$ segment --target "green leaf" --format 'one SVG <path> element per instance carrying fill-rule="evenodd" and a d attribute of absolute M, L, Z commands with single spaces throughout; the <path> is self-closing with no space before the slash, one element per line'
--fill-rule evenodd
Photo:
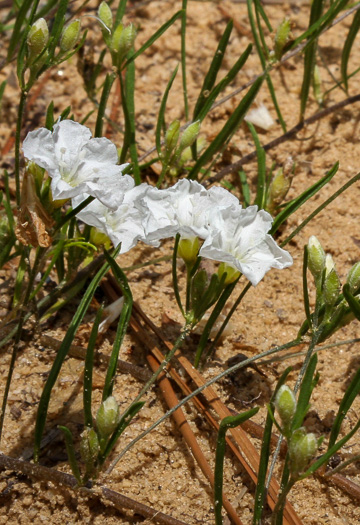
<path fill-rule="evenodd" d="M 58 428 L 61 429 L 64 435 L 66 448 L 70 465 L 74 476 L 76 478 L 78 485 L 82 484 L 81 474 L 78 465 L 76 458 L 74 447 L 72 434 L 70 430 L 65 426 L 60 426 L 59 424 Z"/>
<path fill-rule="evenodd" d="M 265 204 L 266 200 L 266 156 L 265 151 L 261 145 L 259 139 L 258 135 L 252 123 L 248 122 L 247 123 L 253 138 L 255 144 L 257 157 L 258 167 L 257 192 L 256 198 L 254 204 L 256 204 L 260 209 L 264 209 Z"/>
<path fill-rule="evenodd" d="M 348 63 L 352 47 L 355 40 L 357 34 L 360 28 L 360 11 L 357 11 L 354 17 L 343 47 L 341 61 L 341 71 L 342 79 L 347 93 L 348 90 L 348 72 L 347 74 L 348 67 Z"/>
<path fill-rule="evenodd" d="M 204 100 L 202 108 L 197 116 L 197 120 L 203 121 L 204 119 L 211 108 L 218 95 L 234 80 L 237 74 L 245 64 L 252 50 L 252 46 L 250 43 L 245 50 L 239 58 L 234 65 L 226 75 L 213 89 L 208 96 Z"/>
<path fill-rule="evenodd" d="M 304 246 L 303 269 L 303 289 L 304 305 L 305 313 L 308 325 L 308 327 L 312 327 L 312 320 L 310 310 L 307 279 L 308 257 L 308 249 L 307 245 Z"/>
<path fill-rule="evenodd" d="M 273 224 L 270 234 L 273 235 L 284 222 L 298 209 L 309 199 L 314 195 L 324 186 L 328 183 L 337 172 L 339 167 L 338 161 L 326 174 L 326 175 L 313 185 L 311 186 L 300 195 L 287 204 L 283 209 L 276 217 Z"/>
<path fill-rule="evenodd" d="M 56 10 L 56 13 L 51 32 L 49 42 L 48 50 L 50 58 L 54 56 L 56 45 L 58 44 L 65 22 L 65 16 L 67 11 L 69 0 L 60 0 Z"/>
<path fill-rule="evenodd" d="M 117 28 L 119 24 L 120 24 L 122 20 L 126 10 L 127 0 L 120 0 L 116 13 L 115 18 L 114 24 L 114 28 Z"/>
<path fill-rule="evenodd" d="M 314 39 L 312 43 L 308 45 L 305 51 L 304 56 L 304 70 L 303 79 L 300 98 L 301 98 L 300 111 L 300 119 L 303 120 L 310 89 L 313 79 L 316 55 L 317 47 L 317 40 Z M 319 20 L 322 14 L 323 6 L 323 0 L 314 0 L 312 3 L 310 17 L 309 26 L 313 25 Z"/>
<path fill-rule="evenodd" d="M 41 395 L 37 412 L 34 436 L 34 459 L 37 463 L 39 457 L 41 441 L 46 422 L 48 408 L 52 391 L 57 379 L 64 361 L 67 355 L 78 328 L 89 306 L 96 289 L 101 280 L 107 272 L 109 268 L 109 264 L 105 263 L 95 276 L 84 294 L 82 299 L 72 320 L 66 333 L 62 343 L 58 351 Z"/>
<path fill-rule="evenodd" d="M 94 350 L 98 333 L 98 330 L 103 311 L 103 307 L 100 307 L 96 315 L 90 335 L 85 359 L 84 368 L 83 391 L 84 422 L 85 426 L 93 428 L 92 407 L 92 383 L 94 360 Z"/>
<path fill-rule="evenodd" d="M 124 69 L 147 49 L 175 22 L 178 18 L 182 16 L 182 10 L 180 10 L 170 19 L 157 30 L 145 43 L 139 50 L 129 57 L 121 69 Z"/>
<path fill-rule="evenodd" d="M 223 496 L 222 492 L 223 484 L 223 475 L 224 461 L 226 446 L 226 432 L 227 430 L 238 426 L 253 416 L 258 412 L 259 408 L 257 407 L 235 416 L 229 416 L 223 419 L 220 424 L 218 434 L 216 452 L 214 478 L 214 502 L 215 524 L 219 525 L 223 524 L 221 512 L 222 510 L 222 504 Z"/>
<path fill-rule="evenodd" d="M 278 381 L 275 389 L 270 400 L 269 408 L 265 424 L 260 457 L 255 496 L 254 504 L 253 525 L 260 525 L 264 506 L 266 491 L 266 475 L 270 456 L 271 434 L 272 436 L 273 415 L 275 408 L 274 402 L 279 389 L 285 382 L 292 368 L 288 367 L 282 374 Z"/>
<path fill-rule="evenodd" d="M 188 97 L 187 88 L 187 82 L 186 59 L 186 39 L 187 17 L 187 0 L 182 0 L 181 30 L 181 61 L 182 79 L 184 102 L 184 109 L 185 117 L 186 121 L 189 120 Z"/>
<path fill-rule="evenodd" d="M 103 123 L 103 119 L 105 114 L 107 103 L 110 93 L 113 84 L 116 77 L 113 73 L 106 75 L 105 81 L 103 87 L 102 93 L 98 110 L 94 137 L 98 138 L 102 136 Z"/>
<path fill-rule="evenodd" d="M 13 308 L 15 308 L 21 303 L 23 298 L 24 284 L 24 278 L 27 268 L 28 250 L 24 248 L 20 260 L 15 280 L 14 294 L 13 299 Z"/>
<path fill-rule="evenodd" d="M 328 449 L 329 451 L 333 446 L 338 437 L 341 427 L 342 423 L 352 405 L 353 402 L 360 393 L 360 368 L 359 368 L 352 379 L 350 384 L 347 388 L 339 406 L 337 415 L 333 423 L 329 440 Z"/>
<path fill-rule="evenodd" d="M 55 102 L 51 101 L 47 108 L 45 122 L 45 126 L 48 130 L 52 131 L 55 122 L 54 115 L 54 103 Z"/>
<path fill-rule="evenodd" d="M 10 40 L 8 48 L 7 61 L 10 62 L 13 57 L 15 49 L 21 39 L 21 33 L 23 24 L 26 20 L 26 16 L 29 9 L 33 1 L 34 0 L 24 0 L 17 15 L 13 31 Z"/>
<path fill-rule="evenodd" d="M 343 294 L 345 298 L 348 303 L 350 308 L 357 320 L 360 320 L 360 306 L 359 302 L 351 293 L 349 284 L 345 284 L 343 288 Z"/>
<path fill-rule="evenodd" d="M 156 134 L 155 136 L 157 153 L 161 158 L 161 131 L 163 127 L 165 121 L 165 117 L 166 105 L 169 93 L 172 86 L 175 78 L 178 71 L 179 65 L 177 65 L 171 76 L 166 88 L 163 96 L 161 102 L 159 110 L 156 128 Z"/>
<path fill-rule="evenodd" d="M 315 370 L 317 365 L 317 354 L 314 354 L 311 358 L 302 381 L 300 389 L 297 402 L 296 411 L 292 422 L 291 429 L 294 430 L 298 428 L 302 425 L 303 420 L 309 408 L 309 402 L 313 389 L 317 382 L 317 378 L 314 379 Z"/>
<path fill-rule="evenodd" d="M 125 127 L 124 144 L 129 144 L 130 157 L 132 162 L 133 175 L 136 185 L 140 185 L 141 181 L 138 161 L 138 157 L 136 141 L 135 111 L 135 63 L 133 62 L 129 64 L 126 72 L 125 81 L 125 90 L 122 90 L 122 94 L 125 91 L 125 99 L 123 99 L 123 106 L 125 118 Z"/>
<path fill-rule="evenodd" d="M 240 181 L 242 197 L 243 197 L 243 207 L 245 208 L 249 206 L 251 197 L 250 194 L 250 190 L 246 174 L 244 170 L 241 170 L 238 172 Z"/>
<path fill-rule="evenodd" d="M 222 64 L 228 43 L 233 27 L 233 21 L 231 20 L 227 25 L 218 45 L 217 49 L 214 55 L 208 71 L 206 75 L 198 98 L 196 102 L 193 114 L 193 121 L 198 120 L 200 111 L 204 105 L 208 98 L 211 91 L 214 87 L 219 70 Z"/>
<path fill-rule="evenodd" d="M 103 390 L 102 399 L 104 401 L 110 396 L 112 395 L 113 385 L 117 368 L 119 352 L 123 340 L 129 323 L 132 309 L 133 300 L 131 291 L 124 273 L 111 255 L 104 249 L 104 254 L 108 264 L 111 268 L 116 279 L 121 288 L 124 298 L 124 303 L 118 324 L 115 340 L 109 362 Z"/>
<path fill-rule="evenodd" d="M 225 124 L 222 129 L 202 155 L 200 157 L 190 172 L 188 176 L 189 179 L 196 179 L 200 171 L 205 165 L 223 146 L 236 131 L 242 122 L 249 108 L 257 94 L 263 82 L 263 77 L 261 77 L 256 80 Z"/>

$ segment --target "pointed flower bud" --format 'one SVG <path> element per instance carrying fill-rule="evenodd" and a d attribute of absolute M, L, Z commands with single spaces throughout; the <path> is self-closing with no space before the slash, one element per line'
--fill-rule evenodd
<path fill-rule="evenodd" d="M 296 410 L 297 403 L 294 395 L 291 389 L 286 385 L 282 385 L 279 389 L 276 395 L 275 400 L 275 407 L 281 419 L 282 423 L 284 427 L 284 434 L 286 435 L 287 431 L 290 427 Z"/>
<path fill-rule="evenodd" d="M 200 131 L 200 129 L 201 123 L 199 119 L 198 121 L 192 123 L 186 128 L 181 137 L 180 142 L 179 151 L 181 152 L 186 148 L 192 145 L 195 141 Z"/>
<path fill-rule="evenodd" d="M 350 270 L 347 277 L 347 284 L 349 284 L 350 289 L 350 293 L 353 294 L 359 289 L 360 285 L 360 262 L 357 262 Z"/>
<path fill-rule="evenodd" d="M 310 236 L 308 243 L 308 267 L 310 271 L 314 277 L 316 281 L 320 281 L 325 265 L 325 253 L 319 241 L 315 236 Z"/>
<path fill-rule="evenodd" d="M 136 32 L 135 27 L 131 24 L 125 27 L 121 24 L 119 24 L 114 33 L 111 42 L 110 46 L 111 50 L 115 52 L 117 56 L 117 66 L 120 66 L 123 60 L 128 52 L 131 48 L 134 42 L 136 36 Z"/>
<path fill-rule="evenodd" d="M 320 71 L 319 67 L 316 65 L 314 66 L 313 79 L 313 90 L 315 98 L 319 105 L 323 104 L 324 98 L 322 90 L 322 85 L 321 80 Z"/>
<path fill-rule="evenodd" d="M 275 45 L 274 47 L 275 59 L 280 60 L 284 53 L 284 49 L 287 43 L 292 39 L 291 28 L 291 23 L 290 19 L 286 18 L 281 22 L 278 28 L 275 37 Z"/>
<path fill-rule="evenodd" d="M 225 287 L 226 286 L 236 281 L 240 275 L 239 271 L 233 267 L 223 262 L 219 265 L 218 272 L 219 281 L 225 273 L 227 274 L 224 283 Z"/>
<path fill-rule="evenodd" d="M 267 209 L 272 215 L 276 209 L 281 203 L 287 194 L 291 184 L 292 177 L 290 178 L 285 176 L 283 168 L 280 168 L 275 175 L 270 185 L 269 190 L 267 201 Z"/>
<path fill-rule="evenodd" d="M 179 137 L 180 131 L 180 124 L 179 120 L 174 120 L 169 126 L 166 132 L 165 137 L 165 144 L 166 152 L 169 156 L 175 148 L 176 148 Z"/>
<path fill-rule="evenodd" d="M 182 258 L 187 265 L 193 266 L 197 258 L 200 249 L 200 245 L 198 237 L 194 237 L 190 238 L 182 238 L 179 243 L 178 248 L 178 256 Z"/>
<path fill-rule="evenodd" d="M 104 1 L 102 1 L 98 9 L 98 16 L 105 26 L 111 30 L 113 26 L 113 21 L 112 12 L 108 4 Z"/>
<path fill-rule="evenodd" d="M 64 27 L 60 40 L 60 49 L 62 53 L 66 53 L 72 50 L 76 44 L 78 40 L 80 35 L 81 23 L 79 19 L 77 19 Z"/>
<path fill-rule="evenodd" d="M 101 437 L 106 439 L 108 437 L 113 433 L 117 426 L 119 422 L 120 418 L 119 411 L 119 407 L 114 397 L 110 396 L 102 403 L 97 413 L 96 420 L 98 431 Z"/>
<path fill-rule="evenodd" d="M 323 297 L 325 305 L 329 307 L 333 306 L 338 298 L 339 297 L 341 285 L 339 277 L 336 271 L 334 262 L 330 254 L 327 254 L 325 261 L 325 277 L 323 289 Z"/>
<path fill-rule="evenodd" d="M 318 448 L 318 441 L 316 437 L 313 433 L 307 433 L 305 428 L 302 427 L 295 430 L 292 435 L 290 440 L 289 447 L 290 469 L 293 474 L 298 474 L 306 470 L 311 460 L 315 455 Z"/>
<path fill-rule="evenodd" d="M 42 52 L 46 46 L 48 42 L 49 38 L 49 32 L 48 28 L 47 23 L 44 18 L 40 18 L 32 25 L 29 31 L 27 38 L 27 44 L 29 49 L 30 55 L 30 61 L 35 60 Z"/>
<path fill-rule="evenodd" d="M 82 434 L 81 433 L 80 450 L 81 456 L 88 470 L 90 470 L 95 466 L 100 450 L 98 436 L 93 428 L 86 427 Z"/>

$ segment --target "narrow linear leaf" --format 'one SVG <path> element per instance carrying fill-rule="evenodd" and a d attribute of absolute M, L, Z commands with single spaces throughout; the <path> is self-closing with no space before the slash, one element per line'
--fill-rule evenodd
<path fill-rule="evenodd" d="M 259 139 L 258 135 L 253 124 L 249 122 L 246 122 L 249 128 L 252 135 L 255 145 L 257 157 L 258 167 L 257 190 L 256 198 L 254 203 L 260 208 L 258 209 L 263 209 L 265 205 L 266 199 L 266 156 L 265 151 L 261 145 Z"/>
<path fill-rule="evenodd" d="M 98 138 L 102 136 L 103 123 L 103 119 L 105 114 L 107 103 L 110 93 L 113 84 L 115 79 L 116 78 L 114 74 L 107 74 L 105 80 L 99 105 L 96 123 L 94 137 Z"/>
<path fill-rule="evenodd" d="M 246 174 L 244 170 L 241 170 L 238 172 L 239 176 L 241 188 L 241 191 L 243 199 L 244 208 L 248 207 L 250 204 L 250 190 Z"/>
<path fill-rule="evenodd" d="M 357 34 L 360 28 L 360 11 L 357 11 L 354 16 L 353 21 L 350 28 L 343 47 L 341 61 L 341 71 L 342 79 L 347 93 L 348 91 L 348 63 L 352 47 L 355 40 Z"/>
<path fill-rule="evenodd" d="M 305 313 L 308 325 L 308 327 L 312 327 L 312 320 L 311 316 L 309 299 L 308 288 L 307 278 L 308 258 L 308 248 L 305 244 L 304 250 L 303 263 L 303 289 L 304 305 Z"/>
<path fill-rule="evenodd" d="M 257 476 L 258 479 L 256 487 L 254 504 L 253 525 L 260 525 L 263 511 L 266 492 L 265 488 L 266 486 L 266 477 L 270 455 L 271 438 L 273 422 L 273 416 L 275 409 L 274 403 L 278 390 L 285 382 L 292 368 L 288 367 L 282 374 L 278 381 L 269 403 L 270 410 L 268 412 L 265 424 L 259 464 L 259 470 Z"/>
<path fill-rule="evenodd" d="M 163 127 L 165 120 L 164 116 L 165 116 L 166 105 L 168 97 L 170 91 L 178 71 L 179 65 L 177 65 L 171 76 L 166 88 L 163 96 L 161 102 L 159 110 L 156 128 L 156 134 L 155 136 L 157 152 L 160 158 L 161 155 L 161 131 Z"/>
<path fill-rule="evenodd" d="M 74 447 L 72 434 L 70 430 L 65 426 L 60 426 L 59 424 L 58 428 L 63 431 L 65 442 L 66 450 L 68 455 L 69 463 L 71 467 L 73 474 L 77 481 L 78 485 L 82 484 L 81 474 L 78 465 L 76 458 Z"/>
<path fill-rule="evenodd" d="M 127 0 L 120 0 L 116 13 L 115 17 L 114 28 L 117 28 L 119 24 L 120 24 L 122 20 L 126 10 Z"/>
<path fill-rule="evenodd" d="M 100 307 L 96 315 L 90 335 L 85 359 L 84 368 L 83 393 L 84 421 L 85 426 L 93 428 L 92 407 L 92 384 L 94 361 L 94 350 L 98 333 L 98 330 L 103 311 L 103 307 Z"/>
<path fill-rule="evenodd" d="M 300 97 L 301 98 L 300 109 L 300 119 L 303 120 L 310 89 L 313 79 L 316 53 L 317 49 L 317 40 L 314 39 L 312 43 L 309 45 L 307 47 L 304 54 L 304 71 Z M 310 26 L 317 22 L 322 15 L 323 5 L 323 0 L 314 0 L 312 4 L 311 9 L 309 24 Z"/>
<path fill-rule="evenodd" d="M 222 525 L 223 523 L 221 514 L 223 497 L 222 491 L 223 487 L 223 477 L 224 461 L 226 446 L 226 432 L 228 429 L 235 428 L 253 416 L 258 412 L 259 406 L 235 416 L 229 416 L 223 419 L 220 424 L 218 434 L 216 452 L 214 476 L 214 503 L 215 525 Z"/>
<path fill-rule="evenodd" d="M 110 358 L 103 391 L 102 400 L 105 401 L 108 397 L 112 395 L 113 385 L 117 368 L 119 352 L 123 340 L 129 323 L 132 309 L 133 300 L 131 291 L 124 273 L 111 255 L 104 249 L 104 254 L 107 262 L 111 269 L 117 281 L 121 288 L 124 298 L 124 303 L 118 324 L 115 340 Z"/>
<path fill-rule="evenodd" d="M 298 209 L 309 199 L 314 195 L 325 185 L 330 181 L 337 172 L 339 167 L 338 161 L 326 174 L 326 175 L 313 185 L 311 186 L 300 195 L 289 203 L 286 206 L 275 218 L 273 224 L 270 234 L 273 235 L 284 222 Z"/>
<path fill-rule="evenodd" d="M 147 41 L 140 49 L 127 59 L 122 69 L 124 69 L 133 61 L 139 56 L 157 40 L 176 20 L 182 16 L 182 10 L 180 10 L 170 19 L 157 30 Z"/>
<path fill-rule="evenodd" d="M 202 108 L 197 116 L 197 120 L 203 121 L 205 117 L 211 108 L 214 102 L 218 96 L 235 78 L 238 73 L 242 68 L 246 62 L 252 50 L 252 46 L 250 43 L 245 50 L 224 78 L 216 85 L 208 96 L 204 101 Z"/>
<path fill-rule="evenodd" d="M 127 133 L 128 135 L 130 156 L 132 163 L 133 175 L 136 185 L 141 184 L 140 172 L 139 168 L 137 147 L 136 142 L 135 110 L 135 63 L 133 62 L 129 64 L 126 72 L 125 81 L 125 102 L 127 109 L 127 118 L 125 120 L 129 127 L 129 129 L 125 128 L 125 132 L 124 143 Z"/>
<path fill-rule="evenodd" d="M 69 0 L 60 0 L 57 6 L 56 13 L 50 37 L 48 49 L 49 54 L 50 58 L 54 56 L 56 46 L 60 38 L 65 22 L 65 16 L 67 11 Z"/>
<path fill-rule="evenodd" d="M 346 283 L 343 288 L 343 294 L 345 298 L 348 303 L 350 308 L 357 320 L 360 320 L 360 305 L 358 300 L 351 294 L 350 290 L 350 286 Z"/>
<path fill-rule="evenodd" d="M 339 406 L 337 415 L 333 423 L 328 446 L 329 451 L 335 443 L 340 431 L 342 423 L 353 402 L 358 395 L 360 391 L 360 367 L 355 374 L 343 397 Z"/>
<path fill-rule="evenodd" d="M 82 299 L 72 320 L 66 333 L 63 341 L 58 351 L 41 395 L 38 408 L 35 427 L 34 438 L 34 460 L 37 462 L 39 458 L 41 440 L 45 426 L 50 399 L 53 388 L 57 379 L 63 363 L 67 355 L 76 332 L 89 306 L 96 289 L 101 280 L 107 272 L 109 268 L 109 264 L 105 263 L 95 276 L 84 294 Z"/>
<path fill-rule="evenodd" d="M 314 379 L 314 376 L 317 364 L 317 354 L 314 354 L 310 360 L 301 384 L 298 397 L 295 415 L 294 415 L 291 427 L 293 431 L 294 430 L 300 427 L 307 412 L 309 407 L 309 402 L 313 389 L 317 382 L 317 378 Z"/>
<path fill-rule="evenodd" d="M 7 59 L 9 63 L 13 57 L 14 52 L 17 45 L 21 39 L 20 37 L 22 29 L 23 24 L 26 19 L 26 15 L 33 1 L 34 0 L 24 0 L 17 15 L 12 35 L 9 42 Z"/>
<path fill-rule="evenodd" d="M 211 158 L 222 148 L 224 144 L 236 131 L 242 122 L 249 108 L 257 94 L 263 82 L 263 77 L 261 77 L 256 80 L 233 113 L 225 124 L 222 129 L 202 155 L 200 157 L 190 172 L 188 176 L 189 179 L 196 179 L 200 171 Z"/>
<path fill-rule="evenodd" d="M 234 21 L 230 20 L 225 29 L 214 55 L 208 71 L 206 75 L 198 98 L 194 108 L 193 117 L 193 121 L 198 120 L 198 116 L 203 106 L 215 84 L 218 73 L 221 66 L 228 43 L 233 27 L 233 22 Z"/>
<path fill-rule="evenodd" d="M 189 119 L 188 95 L 187 90 L 187 82 L 186 59 L 186 39 L 187 17 L 187 0 L 182 0 L 181 30 L 181 61 L 182 79 L 184 102 L 184 108 L 185 118 L 187 122 Z"/>

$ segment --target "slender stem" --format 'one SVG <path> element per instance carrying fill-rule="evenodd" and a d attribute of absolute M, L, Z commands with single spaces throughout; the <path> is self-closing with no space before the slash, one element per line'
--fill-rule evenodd
<path fill-rule="evenodd" d="M 25 107 L 28 93 L 24 90 L 22 90 L 21 93 L 18 111 L 16 127 L 15 144 L 15 172 L 16 194 L 16 203 L 19 208 L 20 205 L 20 152 L 20 148 L 21 132 L 22 126 Z"/>
<path fill-rule="evenodd" d="M 278 347 L 272 348 L 255 356 L 240 362 L 224 371 L 193 391 L 192 393 L 188 395 L 174 407 L 167 411 L 165 415 L 163 416 L 130 442 L 116 459 L 111 464 L 105 473 L 110 474 L 120 459 L 139 441 L 185 404 L 195 396 L 199 394 L 208 387 L 219 381 L 224 377 L 234 372 L 239 369 L 247 366 L 251 363 L 259 359 L 292 347 L 299 345 L 299 340 L 296 339 Z"/>
<path fill-rule="evenodd" d="M 286 501 L 286 497 L 295 483 L 297 479 L 291 478 L 286 486 L 281 493 L 273 510 L 271 525 L 280 525 L 282 522 L 282 515 L 283 511 Z M 280 518 L 280 523 L 278 522 L 278 518 Z"/>
<path fill-rule="evenodd" d="M 62 218 L 56 227 L 54 231 L 54 233 L 58 231 L 70 220 L 74 217 L 87 206 L 96 198 L 92 196 L 89 196 L 75 208 L 73 209 Z"/>

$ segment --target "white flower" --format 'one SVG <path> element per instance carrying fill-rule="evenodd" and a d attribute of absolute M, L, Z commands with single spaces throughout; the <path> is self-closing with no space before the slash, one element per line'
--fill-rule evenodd
<path fill-rule="evenodd" d="M 186 179 L 182 179 L 173 186 L 165 190 L 159 190 L 155 188 L 147 192 L 142 201 L 143 205 L 147 206 L 149 213 L 147 222 L 145 228 L 146 235 L 148 240 L 157 240 L 169 237 L 175 237 L 178 232 L 182 238 L 190 239 L 196 237 L 204 239 L 208 236 L 209 219 L 215 206 L 220 208 L 230 206 L 239 203 L 238 199 L 222 188 L 213 188 L 206 190 L 202 185 L 197 182 Z"/>
<path fill-rule="evenodd" d="M 117 208 L 116 194 L 124 184 L 121 180 L 123 170 L 125 165 L 117 166 L 118 156 L 116 146 L 106 138 L 91 138 L 91 131 L 86 127 L 69 119 L 55 124 L 53 133 L 45 128 L 41 128 L 28 134 L 23 144 L 23 151 L 26 158 L 45 168 L 52 179 L 51 188 L 54 200 L 65 199 L 84 193 L 94 196 L 110 207 Z"/>
<path fill-rule="evenodd" d="M 135 246 L 139 240 L 146 241 L 143 225 L 145 221 L 146 208 L 142 207 L 140 203 L 140 199 L 148 190 L 150 186 L 144 183 L 131 189 L 122 195 L 121 202 L 115 211 L 109 208 L 96 199 L 77 214 L 77 217 L 87 224 L 95 227 L 110 238 L 115 247 L 121 243 L 120 254 L 125 253 Z M 89 196 L 84 194 L 73 198 L 71 203 L 74 209 Z"/>
<path fill-rule="evenodd" d="M 272 219 L 270 215 L 263 210 L 258 211 L 257 205 L 242 209 L 238 206 L 233 206 L 214 211 L 209 234 L 200 250 L 199 255 L 205 257 L 228 264 L 245 275 L 255 287 L 270 268 L 282 269 L 291 265 L 293 261 L 289 253 L 279 247 L 271 236 L 267 233 L 271 227 Z"/>

